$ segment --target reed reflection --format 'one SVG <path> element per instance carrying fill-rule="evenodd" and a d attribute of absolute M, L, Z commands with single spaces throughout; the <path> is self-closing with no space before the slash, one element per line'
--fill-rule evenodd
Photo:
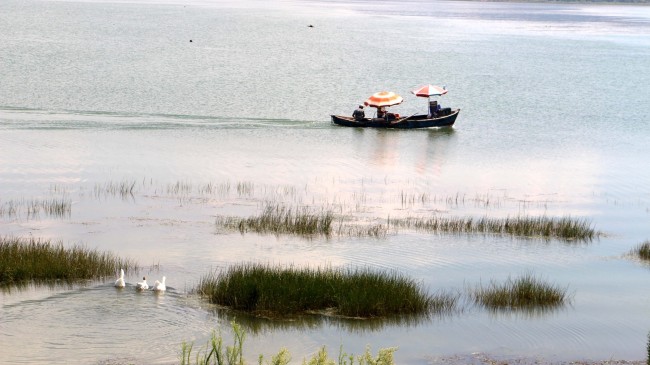
<path fill-rule="evenodd" d="M 392 328 L 415 328 L 419 326 L 429 325 L 437 321 L 453 319 L 454 312 L 438 313 L 430 313 L 418 315 L 402 315 L 379 318 L 353 318 L 329 315 L 322 313 L 313 313 L 280 318 L 260 317 L 239 311 L 235 311 L 225 308 L 215 308 L 212 313 L 227 322 L 235 321 L 247 330 L 256 335 L 268 333 L 280 330 L 308 330 L 330 327 L 338 328 L 356 334 L 379 332 Z"/>

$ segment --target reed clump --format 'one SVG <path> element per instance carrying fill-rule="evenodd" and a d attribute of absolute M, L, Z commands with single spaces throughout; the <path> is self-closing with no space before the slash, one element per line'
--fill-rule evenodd
<path fill-rule="evenodd" d="M 650 331 L 647 336 L 647 341 L 646 345 L 647 357 L 646 361 L 647 365 L 650 365 Z"/>
<path fill-rule="evenodd" d="M 18 217 L 22 215 L 29 219 L 35 218 L 39 217 L 41 213 L 49 217 L 58 218 L 65 218 L 71 216 L 72 204 L 70 199 L 64 196 L 59 198 L 29 199 L 31 200 L 24 199 L 8 201 L 8 202 L 0 204 L 0 217 L 6 216 L 9 217 Z"/>
<path fill-rule="evenodd" d="M 220 274 L 214 273 L 203 276 L 196 291 L 215 304 L 260 315 L 280 317 L 306 313 L 317 313 L 349 317 L 381 317 L 393 315 L 426 314 L 454 309 L 458 295 L 440 293 L 430 296 L 413 280 L 395 272 L 372 271 L 368 269 L 320 268 L 301 268 L 274 266 L 259 264 L 242 264 L 231 267 Z"/>
<path fill-rule="evenodd" d="M 650 240 L 646 240 L 632 250 L 632 254 L 645 261 L 650 261 Z"/>
<path fill-rule="evenodd" d="M 224 346 L 222 334 L 213 331 L 211 337 L 206 345 L 198 350 L 194 356 L 194 364 L 199 365 L 244 365 L 243 347 L 246 334 L 240 325 L 235 322 L 231 322 L 233 337 L 233 346 Z M 328 353 L 324 345 L 310 359 L 304 358 L 301 365 L 394 365 L 394 353 L 397 349 L 396 347 L 380 349 L 376 357 L 371 354 L 370 346 L 366 347 L 364 354 L 357 356 L 350 354 L 344 353 L 341 346 L 337 360 L 332 359 Z M 288 365 L 292 357 L 286 348 L 282 348 L 279 352 L 266 361 L 262 353 L 258 357 L 258 365 Z M 179 357 L 181 365 L 192 365 L 192 352 L 195 344 L 182 341 Z"/>
<path fill-rule="evenodd" d="M 452 218 L 438 217 L 434 216 L 429 218 L 417 218 L 393 219 L 388 222 L 393 226 L 433 232 L 464 233 L 486 233 L 507 234 L 515 236 L 555 238 L 570 240 L 591 240 L 599 234 L 592 226 L 588 220 L 568 217 L 557 218 L 547 217 L 527 217 L 523 216 L 502 218 L 491 218 L 485 217 L 476 219 L 471 217 Z"/>
<path fill-rule="evenodd" d="M 136 181 L 132 180 L 127 181 L 116 182 L 112 181 L 104 183 L 103 185 L 99 184 L 95 184 L 93 189 L 93 193 L 96 198 L 100 198 L 102 196 L 120 196 L 122 199 L 133 198 L 135 193 Z"/>
<path fill-rule="evenodd" d="M 84 279 L 95 279 L 115 274 L 120 268 L 127 270 L 137 268 L 136 264 L 132 261 L 119 258 L 110 253 L 93 250 L 78 246 L 65 248 L 62 243 L 52 243 L 48 240 L 44 240 L 31 238 L 27 239 L 14 237 L 2 237 L 0 241 L 0 285 L 10 285 L 32 280 L 37 281 L 63 280 L 67 282 Z"/>
<path fill-rule="evenodd" d="M 547 308 L 557 307 L 565 304 L 568 299 L 567 289 L 547 283 L 538 278 L 532 274 L 526 274 L 514 279 L 510 278 L 503 284 L 498 284 L 493 281 L 485 288 L 481 285 L 474 290 L 472 294 L 475 302 L 489 309 L 524 309 Z"/>
<path fill-rule="evenodd" d="M 260 215 L 247 218 L 227 217 L 217 219 L 217 225 L 227 228 L 239 230 L 242 234 L 251 231 L 258 233 L 288 234 L 309 235 L 322 235 L 329 236 L 332 232 L 332 224 L 334 220 L 334 215 L 330 210 L 314 211 L 306 207 L 289 208 L 283 205 L 270 204 L 265 206 Z"/>

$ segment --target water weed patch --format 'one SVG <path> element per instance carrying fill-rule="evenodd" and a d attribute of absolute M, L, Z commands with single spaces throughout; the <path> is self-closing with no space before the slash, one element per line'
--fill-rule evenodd
<path fill-rule="evenodd" d="M 209 299 L 212 303 L 238 310 L 277 316 L 299 314 L 309 312 L 325 312 L 329 314 L 351 317 L 377 317 L 402 314 L 426 314 L 432 311 L 441 312 L 454 309 L 458 295 L 441 292 L 431 296 L 414 280 L 395 272 L 375 271 L 367 269 L 301 268 L 274 266 L 258 264 L 242 264 L 229 268 L 223 272 L 206 275 L 201 280 L 196 291 Z"/>

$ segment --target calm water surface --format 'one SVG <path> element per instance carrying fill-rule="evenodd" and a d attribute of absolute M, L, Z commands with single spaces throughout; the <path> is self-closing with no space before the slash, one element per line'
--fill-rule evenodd
<path fill-rule="evenodd" d="M 342 343 L 348 353 L 397 345 L 396 362 L 408 364 L 434 363 L 443 357 L 481 352 L 508 357 L 538 357 L 554 360 L 644 359 L 650 322 L 650 269 L 625 255 L 650 236 L 650 116 L 650 8 L 642 6 L 579 5 L 409 1 L 256 2 L 196 1 L 179 2 L 7 1 L 0 3 L 0 235 L 36 237 L 110 251 L 137 260 L 145 269 L 127 274 L 127 289 L 112 288 L 113 279 L 68 286 L 10 288 L 0 293 L 0 362 L 34 364 L 175 363 L 182 340 L 204 344 L 213 329 L 225 330 L 233 318 L 246 325 L 249 363 L 287 347 L 298 362 L 325 344 L 334 355 Z M 362 321 L 311 318 L 290 322 L 270 322 L 216 310 L 189 293 L 202 275 L 243 261 L 310 266 L 346 266 L 398 270 L 422 282 L 430 290 L 452 290 L 530 272 L 570 289 L 572 303 L 558 310 L 539 314 L 493 313 L 470 306 L 449 317 L 420 320 Z M 222 231 L 214 223 L 218 216 L 248 216 L 258 213 L 265 202 L 331 208 L 363 224 L 379 223 L 390 216 L 506 217 L 520 214 L 583 217 L 605 234 L 593 242 L 581 243 L 475 235 L 444 235 L 399 231 L 382 238 L 334 237 L 330 239 L 247 235 Z M 406 116 L 425 109 L 427 101 L 413 97 L 408 90 L 425 83 L 446 85 L 450 91 L 439 102 L 462 109 L 454 129 L 397 131 L 360 130 L 331 126 L 329 114 L 348 114 L 371 93 L 387 89 L 403 94 L 406 102 L 391 109 Z M 62 217 L 26 214 L 29 201 L 69 200 L 72 210 Z M 166 274 L 169 291 L 162 295 L 135 292 L 133 285 L 143 274 L 154 280 Z M 116 192 L 121 184 L 133 185 L 132 195 Z"/>

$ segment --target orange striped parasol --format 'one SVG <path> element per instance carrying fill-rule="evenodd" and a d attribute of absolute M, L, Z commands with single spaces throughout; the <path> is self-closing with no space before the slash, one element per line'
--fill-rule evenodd
<path fill-rule="evenodd" d="M 438 96 L 443 95 L 447 93 L 447 91 L 445 87 L 436 86 L 432 85 L 425 85 L 411 91 L 414 94 L 419 97 L 423 97 Z"/>
<path fill-rule="evenodd" d="M 399 104 L 403 101 L 403 98 L 399 95 L 393 92 L 385 91 L 381 91 L 383 92 L 378 92 L 374 94 L 370 97 L 364 102 L 364 105 L 378 108 L 391 106 Z"/>

